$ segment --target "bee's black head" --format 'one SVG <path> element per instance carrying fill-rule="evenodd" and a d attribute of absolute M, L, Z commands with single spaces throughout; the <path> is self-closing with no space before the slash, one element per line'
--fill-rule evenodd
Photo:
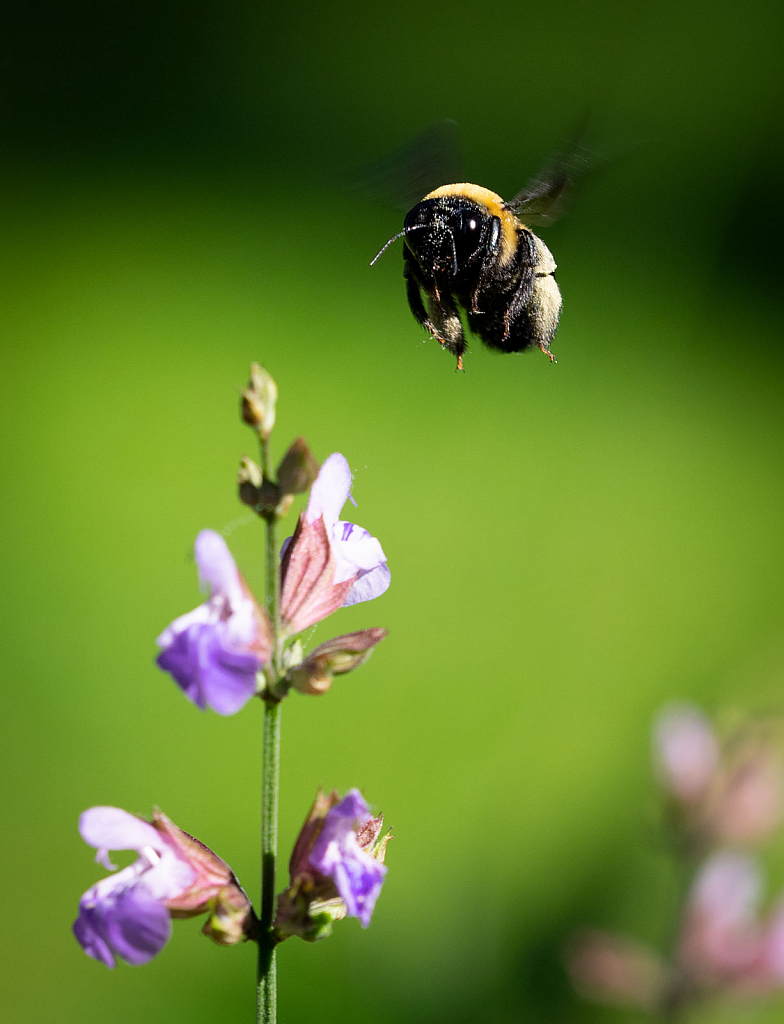
<path fill-rule="evenodd" d="M 405 218 L 404 227 L 405 243 L 414 255 L 422 270 L 429 277 L 437 274 L 457 277 L 479 261 L 487 250 L 498 242 L 501 222 L 480 204 L 459 194 L 426 199 L 415 206 Z"/>

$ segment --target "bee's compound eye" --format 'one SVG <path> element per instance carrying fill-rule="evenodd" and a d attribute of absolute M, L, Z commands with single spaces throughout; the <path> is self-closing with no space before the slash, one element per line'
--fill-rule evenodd
<path fill-rule="evenodd" d="M 484 223 L 483 219 L 473 210 L 462 210 L 458 214 L 454 232 L 454 239 L 458 259 L 461 264 L 471 260 L 480 245 Z"/>

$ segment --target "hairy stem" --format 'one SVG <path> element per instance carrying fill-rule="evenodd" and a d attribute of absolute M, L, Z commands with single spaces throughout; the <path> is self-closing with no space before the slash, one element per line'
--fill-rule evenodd
<path fill-rule="evenodd" d="M 264 715 L 262 791 L 261 855 L 262 859 L 260 925 L 257 983 L 257 1024 L 276 1024 L 276 961 L 275 940 L 272 929 L 275 906 L 275 869 L 277 848 L 280 745 L 280 704 L 276 701 L 266 701 Z"/>
<path fill-rule="evenodd" d="M 259 919 L 257 986 L 257 1024 L 275 1024 L 277 1015 L 276 942 L 272 928 L 275 909 L 275 872 L 277 849 L 280 756 L 280 703 L 276 700 L 265 700 L 264 707 L 262 773 L 261 846 L 261 905 Z M 277 514 L 273 510 L 265 517 L 266 531 L 266 606 L 271 625 L 273 642 L 272 667 L 275 680 L 280 676 L 281 669 L 278 553 L 276 536 Z M 260 438 L 262 472 L 265 478 L 269 480 L 269 440 Z"/>

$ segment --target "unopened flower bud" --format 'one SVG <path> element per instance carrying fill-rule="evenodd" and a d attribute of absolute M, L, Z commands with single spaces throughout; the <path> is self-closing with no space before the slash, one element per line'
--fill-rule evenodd
<path fill-rule="evenodd" d="M 238 493 L 241 501 L 252 508 L 261 516 L 268 516 L 276 512 L 281 500 L 280 490 L 274 482 L 264 479 L 260 467 L 251 459 L 243 457 L 240 462 L 237 478 L 238 484 Z"/>
<path fill-rule="evenodd" d="M 305 695 L 321 695 L 330 689 L 333 677 L 328 673 L 322 670 L 316 665 L 303 662 L 300 666 L 290 671 L 286 677 L 286 683 L 289 688 L 293 688 Z"/>
<path fill-rule="evenodd" d="M 338 637 L 326 642 L 313 650 L 301 663 L 288 672 L 287 683 L 303 694 L 316 695 L 326 692 L 330 687 L 334 675 L 344 674 L 353 670 L 367 660 L 375 646 L 388 635 L 388 631 L 380 628 L 372 628 Z"/>
<path fill-rule="evenodd" d="M 296 667 L 301 663 L 304 657 L 303 645 L 301 639 L 297 639 L 288 647 L 284 648 L 282 655 L 282 663 L 285 670 L 287 671 Z"/>
<path fill-rule="evenodd" d="M 303 438 L 297 438 L 291 445 L 281 461 L 277 471 L 277 478 L 281 493 L 285 495 L 302 493 L 308 490 L 317 478 L 319 470 L 319 465 Z"/>
<path fill-rule="evenodd" d="M 241 459 L 237 477 L 239 499 L 245 504 L 255 508 L 259 503 L 263 477 L 260 467 L 251 459 L 245 457 Z"/>
<path fill-rule="evenodd" d="M 255 924 L 254 916 L 246 894 L 237 885 L 223 887 L 217 894 L 212 903 L 210 915 L 202 928 L 202 933 L 213 940 L 217 944 L 226 946 L 235 945 L 247 939 Z"/>
<path fill-rule="evenodd" d="M 243 457 L 240 462 L 240 467 L 238 471 L 238 484 L 241 486 L 246 483 L 256 489 L 260 489 L 263 482 L 263 476 L 262 471 L 259 465 L 251 459 L 247 457 Z"/>
<path fill-rule="evenodd" d="M 277 387 L 275 381 L 267 371 L 257 363 L 252 363 L 250 370 L 250 380 L 247 388 L 243 390 L 241 397 L 241 415 L 244 422 L 255 429 L 259 436 L 265 439 L 269 437 L 275 423 L 277 393 Z"/>

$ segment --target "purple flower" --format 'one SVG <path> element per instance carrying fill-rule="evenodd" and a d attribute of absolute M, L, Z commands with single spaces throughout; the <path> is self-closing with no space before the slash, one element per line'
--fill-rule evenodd
<path fill-rule="evenodd" d="M 679 806 L 679 823 L 689 843 L 699 852 L 720 844 L 755 844 L 766 838 L 777 828 L 784 813 L 784 793 L 781 750 L 771 723 L 763 719 L 742 725 L 721 743 L 710 723 L 699 709 L 687 703 L 665 706 L 654 722 L 653 747 L 658 774 L 663 785 Z"/>
<path fill-rule="evenodd" d="M 140 856 L 133 864 L 103 879 L 87 891 L 80 900 L 79 915 L 73 926 L 75 936 L 88 955 L 113 969 L 116 956 L 133 965 L 145 963 L 157 954 L 168 941 L 171 931 L 171 919 L 164 901 L 180 896 L 195 881 L 196 873 L 152 825 L 118 808 L 98 806 L 85 811 L 80 817 L 79 830 L 86 843 L 97 848 L 96 860 L 110 870 L 116 870 L 107 857 L 109 849 L 135 849 Z"/>
<path fill-rule="evenodd" d="M 358 789 L 352 789 L 341 801 L 329 809 L 309 855 L 309 863 L 317 872 L 333 881 L 349 915 L 359 918 L 363 927 L 369 925 L 374 906 L 381 889 L 387 868 L 361 847 L 358 834 L 373 821 L 367 804 Z"/>
<path fill-rule="evenodd" d="M 210 598 L 197 608 L 173 621 L 156 640 L 162 650 L 157 659 L 158 666 L 170 673 L 188 698 L 202 710 L 208 706 L 220 714 L 229 715 L 239 711 L 257 691 L 257 673 L 268 659 L 271 649 L 270 629 L 265 613 L 259 608 L 241 576 L 223 538 L 214 531 L 204 530 L 196 538 L 194 549 L 200 580 L 210 587 Z"/>
<path fill-rule="evenodd" d="M 352 586 L 343 604 L 348 606 L 380 596 L 389 586 L 391 577 L 380 542 L 366 530 L 349 522 L 340 520 L 339 515 L 350 495 L 352 477 L 347 461 L 340 453 L 333 453 L 324 463 L 312 487 L 305 515 L 310 524 L 322 517 L 336 561 L 334 584 L 353 578 Z"/>
<path fill-rule="evenodd" d="M 602 1002 L 639 1009 L 657 1017 L 659 1008 L 666 997 L 668 980 L 668 968 L 663 958 L 652 949 L 627 937 L 591 929 L 577 932 L 568 943 L 566 949 L 566 967 L 576 987 L 589 998 Z"/>
<path fill-rule="evenodd" d="M 781 988 L 784 982 L 784 905 L 780 902 L 768 916 L 759 913 L 763 886 L 758 861 L 747 854 L 724 851 L 713 856 L 702 867 L 689 894 L 678 952 L 680 970 L 711 989 L 722 988 L 740 995 L 766 993 Z"/>
<path fill-rule="evenodd" d="M 662 781 L 675 797 L 686 803 L 694 803 L 706 793 L 719 767 L 720 753 L 718 741 L 708 720 L 698 708 L 690 704 L 673 704 L 664 708 L 655 719 L 653 734 L 654 757 Z"/>
<path fill-rule="evenodd" d="M 295 534 L 283 544 L 281 615 L 289 635 L 298 632 L 319 621 L 341 606 L 348 606 L 380 596 L 390 585 L 390 572 L 380 542 L 363 528 L 338 518 L 350 492 L 351 475 L 346 458 L 335 452 L 325 461 L 312 487 L 307 508 L 300 518 Z"/>

